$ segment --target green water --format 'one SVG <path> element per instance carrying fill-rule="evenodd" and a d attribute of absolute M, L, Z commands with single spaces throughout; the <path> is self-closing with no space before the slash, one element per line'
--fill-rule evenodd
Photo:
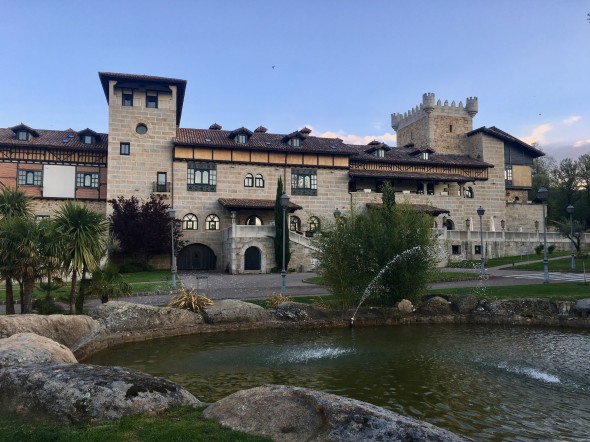
<path fill-rule="evenodd" d="M 121 365 L 170 379 L 184 386 L 202 401 L 213 402 L 236 391 L 267 383 L 296 385 L 325 391 L 369 402 L 479 440 L 590 440 L 590 331 L 520 327 L 436 325 L 420 325 L 382 328 L 366 328 L 302 331 L 272 330 L 198 335 L 124 345 L 95 355 L 83 362 L 106 365 Z"/>

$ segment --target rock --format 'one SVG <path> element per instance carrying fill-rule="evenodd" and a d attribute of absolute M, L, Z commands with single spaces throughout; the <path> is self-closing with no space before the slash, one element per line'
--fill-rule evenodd
<path fill-rule="evenodd" d="M 417 312 L 421 314 L 428 315 L 447 315 L 451 313 L 449 301 L 439 296 L 435 296 L 427 300 L 418 307 Z"/>
<path fill-rule="evenodd" d="M 304 321 L 314 319 L 325 319 L 331 317 L 331 312 L 330 312 L 324 308 L 310 304 L 301 303 L 299 302 L 288 301 L 282 303 L 275 309 L 274 313 L 277 319 L 285 321 Z"/>
<path fill-rule="evenodd" d="M 474 295 L 458 295 L 451 298 L 451 310 L 460 314 L 467 314 L 471 313 L 475 311 L 478 305 L 479 301 L 478 297 Z"/>
<path fill-rule="evenodd" d="M 585 298 L 587 299 L 581 299 L 577 301 L 576 302 L 571 309 L 572 313 L 577 316 L 582 317 L 589 317 L 590 315 L 590 298 Z"/>
<path fill-rule="evenodd" d="M 515 315 L 528 318 L 550 317 L 558 314 L 558 309 L 556 304 L 552 301 L 548 299 L 538 298 L 521 298 L 517 299 L 486 301 L 484 304 L 484 309 L 490 313 L 500 316 L 513 316 Z"/>
<path fill-rule="evenodd" d="M 101 330 L 100 324 L 88 316 L 78 315 L 40 315 L 28 314 L 26 315 L 18 315 L 0 316 L 0 338 L 4 338 L 19 333 L 32 333 L 49 338 L 73 350 L 78 347 Z"/>
<path fill-rule="evenodd" d="M 272 319 L 272 313 L 257 305 L 237 300 L 221 300 L 215 302 L 215 304 L 205 309 L 204 314 L 205 321 L 210 324 L 233 323 L 246 323 L 264 321 Z"/>
<path fill-rule="evenodd" d="M 18 333 L 4 339 L 0 339 L 0 368 L 35 364 L 50 363 L 78 363 L 72 352 L 66 347 L 48 338 L 31 333 Z"/>
<path fill-rule="evenodd" d="M 187 310 L 168 307 L 158 307 L 147 305 L 116 301 L 110 301 L 101 305 L 90 311 L 90 316 L 104 326 L 106 330 L 113 333 L 122 332 L 136 332 L 156 330 L 186 328 L 187 327 L 195 326 L 204 322 L 201 315 Z"/>
<path fill-rule="evenodd" d="M 448 431 L 438 428 L 431 424 L 412 419 L 367 403 L 305 388 L 275 385 L 265 385 L 251 389 L 237 392 L 209 406 L 203 413 L 204 417 L 217 420 L 224 426 L 250 434 L 269 437 L 277 441 L 287 442 L 294 441 L 408 441 L 412 440 L 445 441 L 462 441 L 466 440 Z"/>
<path fill-rule="evenodd" d="M 402 299 L 401 301 L 397 303 L 397 309 L 402 313 L 411 313 L 415 310 L 414 309 L 412 302 L 406 299 Z"/>
<path fill-rule="evenodd" d="M 84 424 L 115 419 L 134 414 L 159 412 L 173 406 L 202 406 L 203 404 L 182 387 L 170 381 L 150 376 L 137 371 L 118 367 L 107 367 L 79 364 L 57 364 L 53 365 L 30 365 L 0 369 L 0 412 L 14 412 L 32 417 L 45 418 L 69 424 Z"/>

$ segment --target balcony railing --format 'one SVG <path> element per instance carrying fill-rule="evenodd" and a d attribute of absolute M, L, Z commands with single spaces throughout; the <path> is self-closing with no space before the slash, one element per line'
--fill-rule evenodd
<path fill-rule="evenodd" d="M 162 183 L 154 182 L 152 184 L 152 193 L 160 194 L 169 193 L 171 192 L 171 182 Z"/>

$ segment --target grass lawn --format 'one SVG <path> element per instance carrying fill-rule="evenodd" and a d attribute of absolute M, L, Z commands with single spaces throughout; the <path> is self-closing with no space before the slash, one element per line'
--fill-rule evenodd
<path fill-rule="evenodd" d="M 121 275 L 124 280 L 131 285 L 133 293 L 150 292 L 160 290 L 171 290 L 171 274 L 169 270 L 154 270 L 156 271 L 147 272 L 125 273 Z M 70 288 L 69 282 L 66 282 L 64 286 L 57 290 L 52 292 L 52 297 L 68 303 Z M 34 299 L 40 299 L 45 297 L 45 292 L 36 287 L 34 293 Z M 5 302 L 5 286 L 3 283 L 0 292 L 0 302 Z M 18 284 L 14 284 L 13 288 L 15 299 L 20 297 Z M 181 281 L 177 278 L 177 282 L 181 285 Z"/>
<path fill-rule="evenodd" d="M 548 267 L 550 272 L 571 272 L 571 257 L 568 255 L 562 259 L 556 260 L 549 260 Z M 575 258 L 575 273 L 590 272 L 590 257 L 585 258 Z M 516 267 L 517 270 L 530 270 L 543 271 L 543 262 L 536 262 L 522 265 Z M 590 275 L 589 280 L 590 282 Z"/>
<path fill-rule="evenodd" d="M 433 271 L 428 276 L 428 282 L 431 283 L 443 282 L 458 281 L 465 281 L 474 280 L 478 279 L 479 273 L 475 271 L 469 272 L 451 272 Z M 309 283 L 322 285 L 325 284 L 323 277 L 317 276 L 305 279 L 305 282 Z"/>
<path fill-rule="evenodd" d="M 560 301 L 573 301 L 585 298 L 590 298 L 590 284 L 571 282 L 567 283 L 557 283 L 524 285 L 506 286 L 491 286 L 485 287 L 485 297 L 491 299 L 532 298 L 530 297 L 543 298 L 548 298 Z M 481 288 L 465 287 L 463 288 L 439 289 L 430 289 L 429 294 L 475 294 L 483 297 Z"/>
<path fill-rule="evenodd" d="M 127 417 L 116 421 L 79 427 L 73 427 L 52 423 L 38 423 L 22 417 L 4 415 L 0 417 L 0 441 L 36 441 L 40 442 L 57 441 L 79 442 L 94 441 L 100 442 L 109 441 L 209 441 L 241 442 L 270 441 L 270 439 L 248 435 L 221 427 L 215 421 L 207 420 L 202 417 L 202 411 L 189 408 L 178 408 L 156 416 L 147 415 Z"/>
<path fill-rule="evenodd" d="M 529 261 L 542 260 L 543 258 L 543 253 L 539 254 L 531 253 L 532 254 L 511 256 L 499 258 L 494 258 L 488 259 L 486 267 L 510 266 L 513 263 L 520 263 Z M 475 269 L 480 267 L 480 260 L 472 260 L 470 261 L 465 261 L 449 263 L 449 267 L 456 268 L 464 268 Z M 548 255 L 549 258 L 566 257 L 570 255 L 570 252 L 560 251 L 556 251 Z"/>

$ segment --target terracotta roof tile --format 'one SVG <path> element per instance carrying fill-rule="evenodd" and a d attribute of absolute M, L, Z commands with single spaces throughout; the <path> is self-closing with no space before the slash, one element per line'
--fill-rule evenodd
<path fill-rule="evenodd" d="M 463 175 L 457 174 L 433 173 L 423 172 L 425 173 L 415 172 L 383 170 L 374 170 L 352 169 L 349 172 L 349 176 L 354 177 L 377 178 L 399 179 L 418 180 L 433 180 L 442 181 L 465 182 L 474 181 L 474 178 Z"/>
<path fill-rule="evenodd" d="M 16 135 L 11 128 L 0 128 L 0 145 L 7 145 L 23 147 L 28 146 L 54 148 L 62 148 L 86 150 L 97 149 L 106 151 L 108 148 L 108 134 L 96 133 L 96 142 L 89 144 L 83 143 L 80 139 L 79 133 L 70 129 L 63 131 L 37 129 L 38 137 L 31 137 L 26 141 L 21 141 L 17 140 Z"/>
<path fill-rule="evenodd" d="M 273 210 L 275 205 L 275 200 L 253 199 L 222 198 L 218 199 L 218 201 L 223 207 L 229 210 L 240 209 L 252 209 Z M 296 204 L 290 201 L 289 204 L 289 210 L 292 211 L 297 210 L 301 210 L 302 206 Z"/>

